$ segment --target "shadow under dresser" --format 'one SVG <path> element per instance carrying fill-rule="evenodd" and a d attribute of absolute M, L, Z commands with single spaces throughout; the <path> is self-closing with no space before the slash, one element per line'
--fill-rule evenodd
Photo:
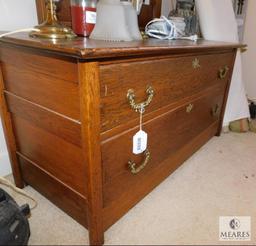
<path fill-rule="evenodd" d="M 0 52 L 1 116 L 16 185 L 21 188 L 28 183 L 89 230 L 90 241 L 92 245 L 104 244 L 104 232 L 131 208 L 183 163 L 189 157 L 212 137 L 220 134 L 236 53 L 240 45 L 236 44 L 201 40 L 197 42 L 185 41 L 162 41 L 149 39 L 145 41 L 113 43 L 79 38 L 72 41 L 51 41 L 29 38 L 27 34 L 17 34 L 0 39 Z M 139 129 L 140 114 L 143 110 L 143 119 L 142 128 L 148 135 L 147 149 L 141 154 L 133 155 L 133 137 Z"/>

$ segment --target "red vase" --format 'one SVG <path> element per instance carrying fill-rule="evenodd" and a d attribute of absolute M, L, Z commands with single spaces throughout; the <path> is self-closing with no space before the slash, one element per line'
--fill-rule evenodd
<path fill-rule="evenodd" d="M 77 35 L 86 37 L 90 35 L 95 25 L 96 21 L 96 8 L 97 0 L 71 0 L 71 8 L 72 22 L 72 26 L 73 30 Z"/>

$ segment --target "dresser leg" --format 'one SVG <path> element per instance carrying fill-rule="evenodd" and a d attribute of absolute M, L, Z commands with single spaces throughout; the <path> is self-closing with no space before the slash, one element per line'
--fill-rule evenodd
<path fill-rule="evenodd" d="M 222 130 L 222 126 L 220 126 L 219 125 L 218 130 L 215 136 L 220 137 L 221 135 Z"/>
<path fill-rule="evenodd" d="M 102 213 L 103 208 L 102 169 L 100 138 L 100 92 L 99 71 L 99 66 L 97 62 L 85 62 L 78 64 L 79 74 L 80 97 L 81 123 L 81 132 L 84 163 L 83 167 L 85 171 L 86 189 L 88 204 L 88 224 L 90 245 L 104 245 L 104 239 L 103 222 Z"/>
<path fill-rule="evenodd" d="M 90 229 L 89 230 L 89 241 L 90 245 L 94 246 L 95 245 L 100 245 L 98 246 L 104 245 L 104 233 L 102 230 L 101 232 L 96 229 L 92 229 L 94 228 Z"/>

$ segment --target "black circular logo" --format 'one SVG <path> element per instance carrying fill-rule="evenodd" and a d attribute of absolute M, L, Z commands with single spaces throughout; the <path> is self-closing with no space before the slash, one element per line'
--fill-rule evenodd
<path fill-rule="evenodd" d="M 229 224 L 231 229 L 236 230 L 240 227 L 240 221 L 238 219 L 234 218 L 230 221 L 230 223 Z"/>

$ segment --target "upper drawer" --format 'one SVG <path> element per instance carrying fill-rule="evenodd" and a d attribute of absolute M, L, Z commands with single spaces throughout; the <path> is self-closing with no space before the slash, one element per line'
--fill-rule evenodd
<path fill-rule="evenodd" d="M 124 123 L 139 116 L 131 108 L 127 99 L 127 93 L 129 89 L 133 89 L 135 96 L 135 101 L 140 102 L 145 101 L 147 97 L 146 90 L 150 85 L 154 90 L 154 98 L 145 111 L 150 112 L 172 103 L 190 96 L 214 85 L 220 83 L 226 83 L 232 70 L 234 53 L 230 53 L 203 55 L 197 56 L 177 57 L 155 60 L 139 61 L 107 65 L 101 65 L 100 70 L 101 96 L 101 107 L 102 131 L 108 130 L 116 126 Z M 221 79 L 218 72 L 226 66 L 230 68 L 227 73 L 223 72 L 226 78 Z"/>

